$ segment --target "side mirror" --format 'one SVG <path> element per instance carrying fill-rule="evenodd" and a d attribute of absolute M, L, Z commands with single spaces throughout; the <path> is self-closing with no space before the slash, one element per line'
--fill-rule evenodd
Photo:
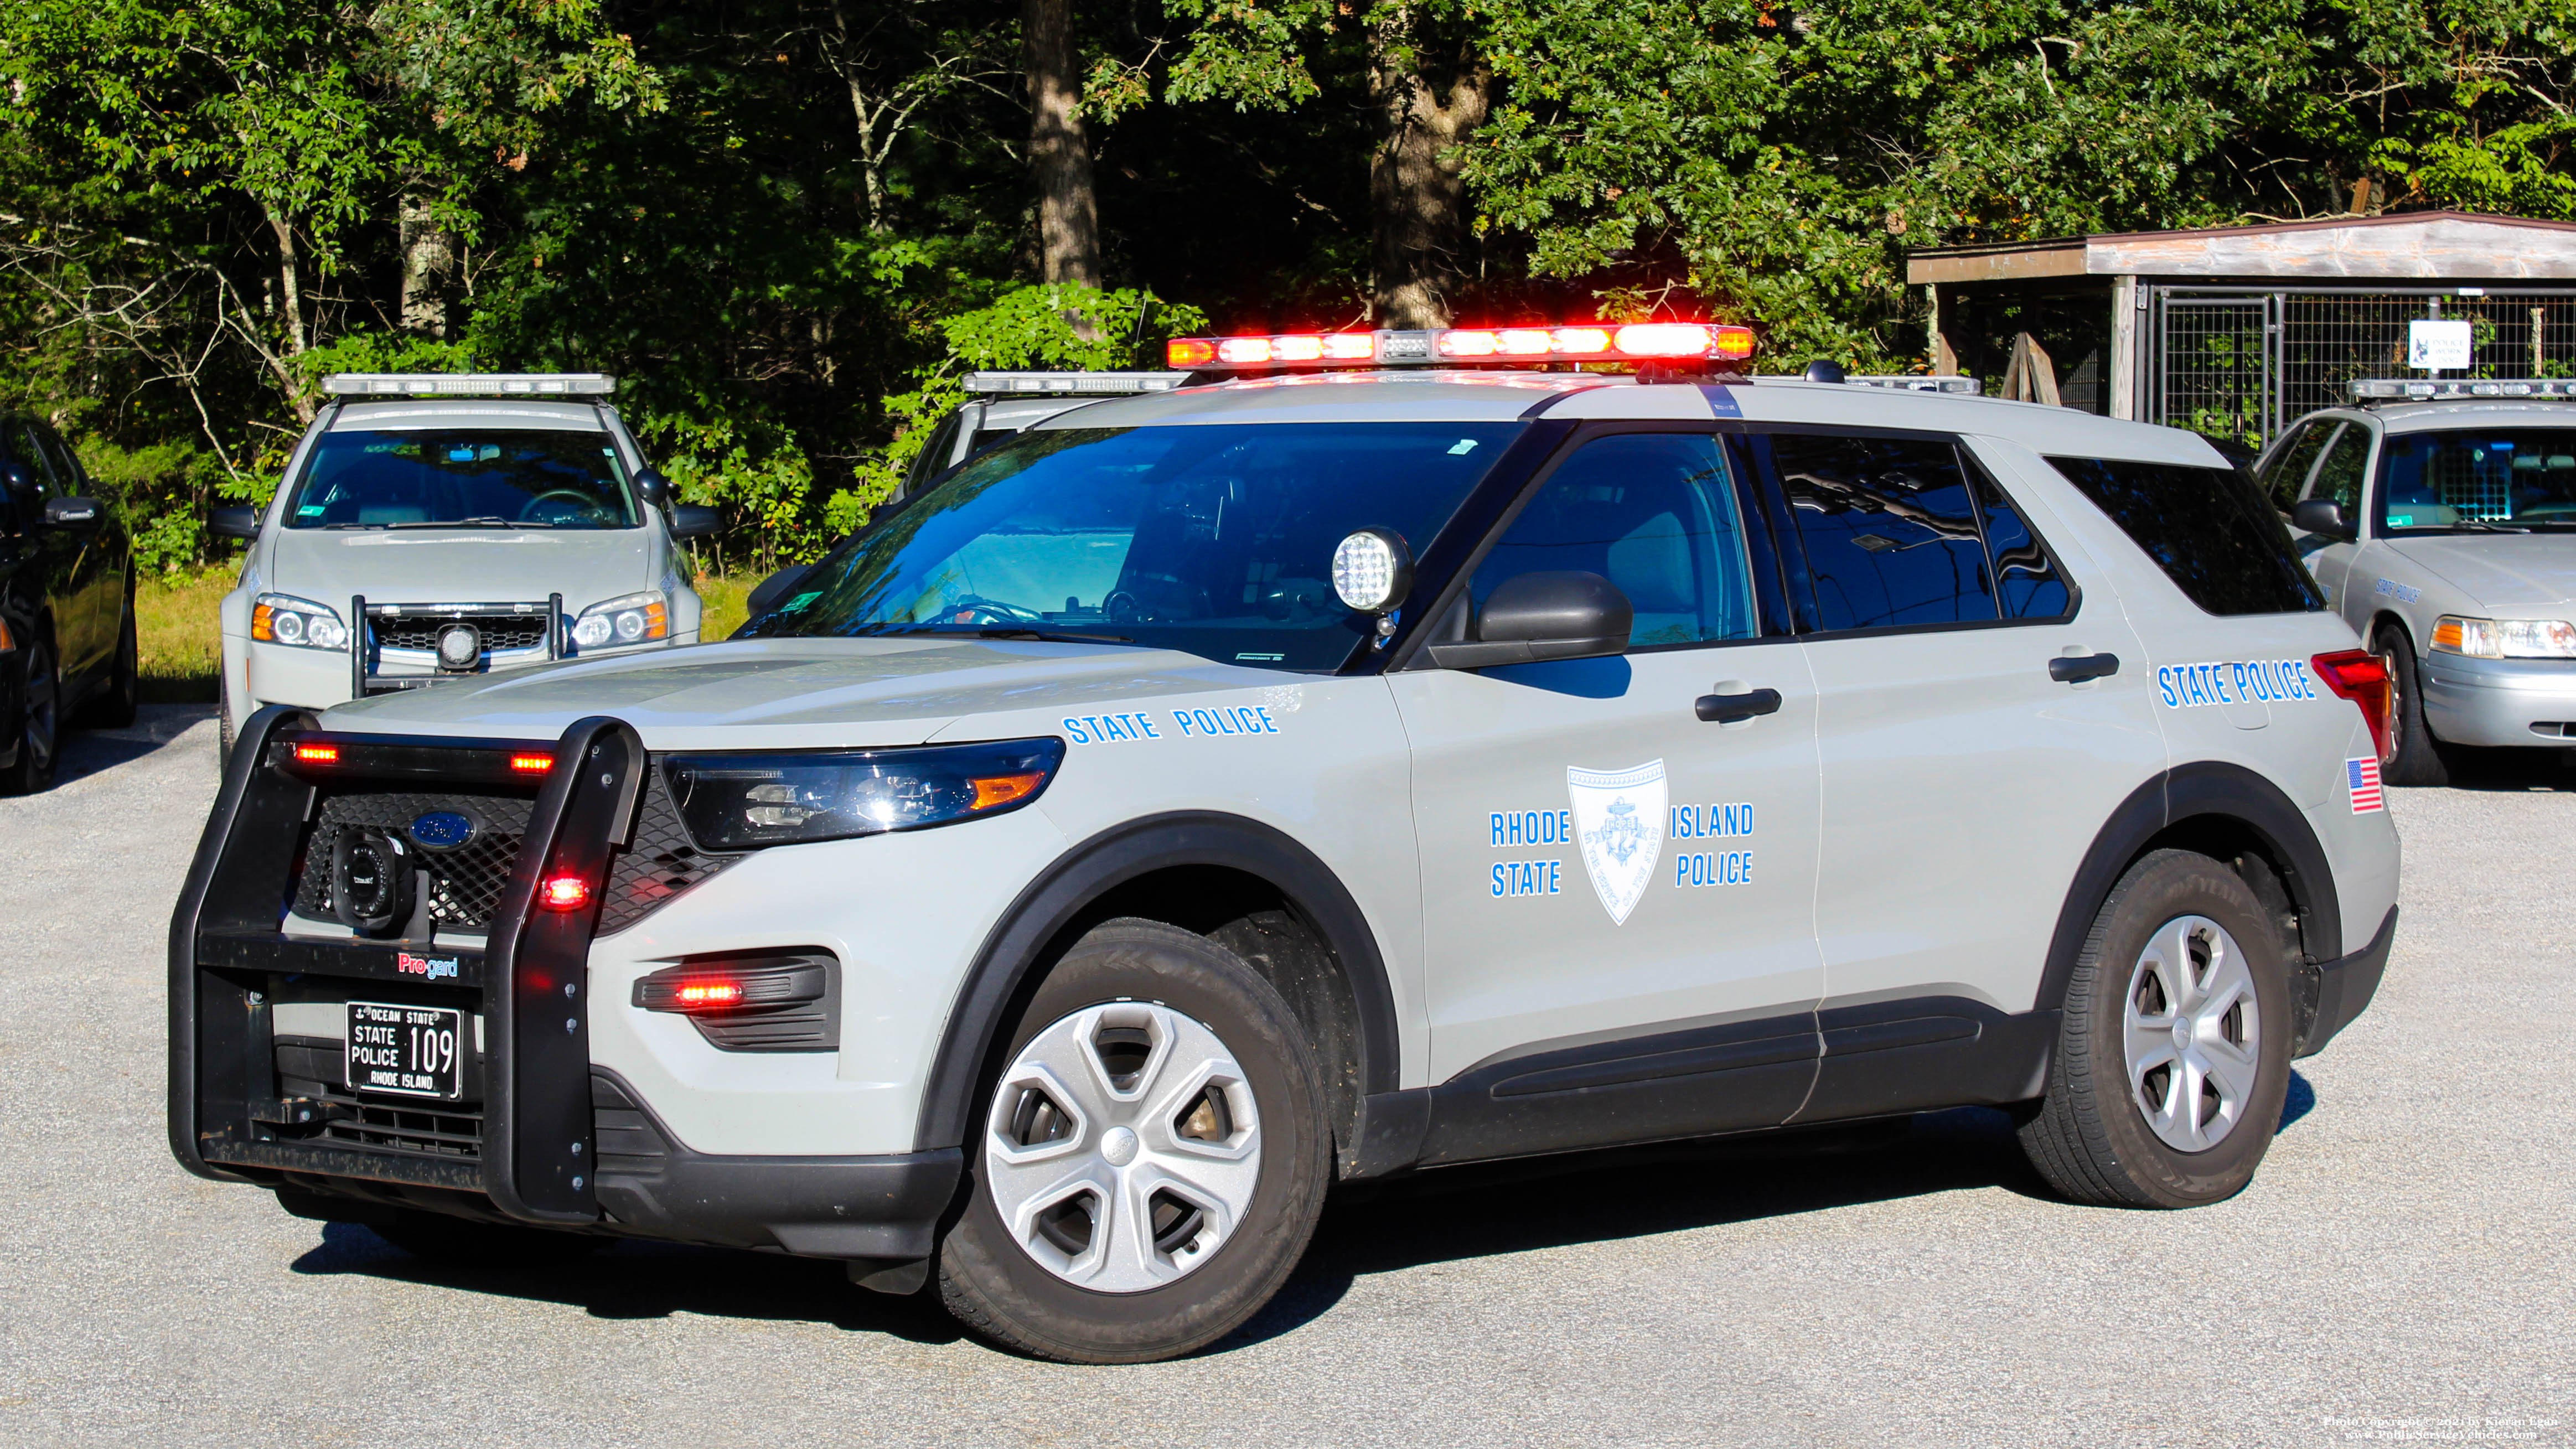
<path fill-rule="evenodd" d="M 647 505 L 658 508 L 663 506 L 672 497 L 668 479 L 657 471 L 647 469 L 636 474 L 634 480 L 635 487 L 639 496 Z"/>
<path fill-rule="evenodd" d="M 1432 662 L 1443 668 L 1476 669 L 1511 664 L 1620 655 L 1626 650 L 1633 623 L 1633 606 L 1623 592 L 1598 573 L 1544 571 L 1517 575 L 1495 588 L 1471 626 L 1471 641 L 1429 645 Z"/>
<path fill-rule="evenodd" d="M 791 565 L 772 574 L 749 592 L 746 599 L 748 614 L 755 616 L 768 612 L 784 599 L 788 597 L 811 570 L 812 565 Z"/>
<path fill-rule="evenodd" d="M 670 528 L 673 539 L 682 539 L 709 536 L 722 532 L 724 524 L 720 513 L 716 508 L 700 505 L 679 504 L 674 508 Z"/>
<path fill-rule="evenodd" d="M 2357 538 L 2357 527 L 2345 519 L 2340 504 L 2330 499 L 2312 498 L 2298 502 L 2293 508 L 2292 525 L 2302 532 L 2345 540 Z"/>
<path fill-rule="evenodd" d="M 208 529 L 215 537 L 247 539 L 257 539 L 261 525 L 260 510 L 250 506 L 233 505 L 217 507 L 209 511 Z"/>
<path fill-rule="evenodd" d="M 45 503 L 44 521 L 48 526 L 83 531 L 95 529 L 105 521 L 105 508 L 96 498 L 72 496 L 52 498 Z"/>

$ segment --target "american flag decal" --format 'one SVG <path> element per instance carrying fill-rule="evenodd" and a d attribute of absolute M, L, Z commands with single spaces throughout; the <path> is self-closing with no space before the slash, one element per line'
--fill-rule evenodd
<path fill-rule="evenodd" d="M 2384 810 L 2385 806 L 2378 761 L 2373 756 L 2346 760 L 2347 780 L 2352 812 L 2363 813 Z"/>

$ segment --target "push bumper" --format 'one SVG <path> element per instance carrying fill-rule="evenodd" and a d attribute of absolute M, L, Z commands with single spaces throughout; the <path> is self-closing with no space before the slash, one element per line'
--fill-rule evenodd
<path fill-rule="evenodd" d="M 2576 747 L 2576 661 L 2524 659 L 2495 660 L 2428 652 L 2419 664 L 2426 720 L 2436 738 L 2455 744 L 2482 747 Z"/>
<path fill-rule="evenodd" d="M 2294 1048 L 2295 1057 L 2307 1057 L 2319 1052 L 2370 1005 L 2383 978 L 2400 911 L 2392 905 L 2371 943 L 2359 952 L 2311 968 L 2299 983 L 2308 999 L 2297 1016 L 2306 1024 Z"/>
<path fill-rule="evenodd" d="M 288 734 L 312 727 L 302 713 L 271 707 L 243 732 L 173 917 L 169 943 L 169 1129 L 173 1155 L 198 1176 L 267 1186 L 302 1215 L 361 1221 L 393 1209 L 422 1209 L 477 1219 L 848 1260 L 871 1286 L 914 1286 L 962 1172 L 957 1149 L 855 1157 L 718 1156 L 689 1150 L 622 1078 L 590 1060 L 586 964 L 596 913 L 535 910 L 534 885 L 541 872 L 603 879 L 633 812 L 642 752 L 630 729 L 610 719 L 582 720 L 554 742 L 434 741 L 336 735 L 341 762 L 383 774 L 475 779 L 476 758 L 541 748 L 585 768 L 551 771 L 534 801 L 516 863 L 484 939 L 329 939 L 280 931 L 316 789 L 289 766 Z M 455 1008 L 481 1023 L 458 1100 L 385 1102 L 345 1090 L 324 1058 L 280 1023 L 280 1014 L 317 998 Z"/>

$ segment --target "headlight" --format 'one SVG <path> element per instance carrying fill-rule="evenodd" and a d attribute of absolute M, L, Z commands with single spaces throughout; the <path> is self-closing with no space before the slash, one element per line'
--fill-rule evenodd
<path fill-rule="evenodd" d="M 2576 625 L 2557 620 L 2492 620 L 2445 615 L 2438 619 L 2432 637 L 2433 650 L 2483 658 L 2576 658 Z"/>
<path fill-rule="evenodd" d="M 1044 738 L 971 744 L 812 753 L 674 755 L 665 761 L 667 778 L 690 834 L 701 850 L 732 851 L 771 845 L 840 839 L 929 826 L 1007 812 L 1037 799 L 1064 756 L 1063 740 Z"/>
<path fill-rule="evenodd" d="M 348 628 L 334 611 L 326 606 L 282 594 L 261 594 L 255 599 L 251 630 L 253 640 L 329 650 L 344 650 L 349 644 Z"/>
<path fill-rule="evenodd" d="M 584 609 L 572 629 L 573 642 L 581 648 L 598 648 L 663 639 L 669 636 L 667 597 L 658 590 L 627 595 Z"/>

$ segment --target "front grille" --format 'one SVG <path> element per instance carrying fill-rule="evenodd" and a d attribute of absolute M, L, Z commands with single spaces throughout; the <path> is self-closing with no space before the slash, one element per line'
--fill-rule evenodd
<path fill-rule="evenodd" d="M 334 841 L 343 829 L 372 828 L 399 835 L 422 814 L 445 811 L 467 814 L 481 824 L 464 846 L 444 851 L 413 850 L 412 859 L 429 884 L 430 913 L 439 926 L 474 930 L 488 925 L 513 868 L 531 809 L 531 801 L 510 796 L 415 793 L 336 794 L 325 801 L 307 845 L 305 863 L 296 894 L 296 913 L 318 921 L 334 919 L 331 896 Z"/>
<path fill-rule="evenodd" d="M 686 832 L 657 762 L 652 770 L 629 846 L 616 855 L 595 933 L 604 936 L 627 928 L 669 899 L 697 885 L 743 857 L 738 854 L 711 854 L 698 851 Z"/>
<path fill-rule="evenodd" d="M 370 609 L 369 621 L 378 648 L 429 651 L 435 650 L 438 632 L 455 623 L 469 624 L 478 631 L 485 651 L 511 650 L 538 647 L 544 644 L 548 622 L 547 613 L 524 614 L 510 611 L 382 614 Z"/>
<path fill-rule="evenodd" d="M 361 1099 L 338 1084 L 324 1084 L 317 1099 L 326 1117 L 317 1136 L 306 1140 L 354 1150 L 464 1161 L 479 1161 L 482 1136 L 482 1112 L 459 1104 L 391 1105 L 376 1099 Z"/>

